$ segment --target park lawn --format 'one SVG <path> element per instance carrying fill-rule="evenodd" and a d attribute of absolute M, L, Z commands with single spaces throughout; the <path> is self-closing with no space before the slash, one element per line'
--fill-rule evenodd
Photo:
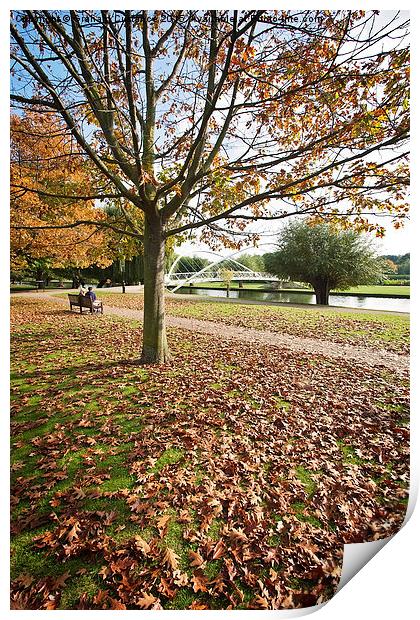
<path fill-rule="evenodd" d="M 15 292 L 19 292 L 33 290 L 36 288 L 32 285 L 22 284 L 11 284 L 10 287 L 10 291 L 11 293 Z"/>
<path fill-rule="evenodd" d="M 410 285 L 400 285 L 402 286 L 394 285 L 362 285 L 357 287 L 353 287 L 345 291 L 341 291 L 344 293 L 348 292 L 353 293 L 359 293 L 362 295 L 366 294 L 373 295 L 393 295 L 401 297 L 410 297 Z"/>
<path fill-rule="evenodd" d="M 141 333 L 137 321 L 71 313 L 43 300 L 14 298 L 11 306 L 12 554 L 12 607 L 16 609 L 271 609 L 309 606 L 330 599 L 339 581 L 344 543 L 374 540 L 396 533 L 404 519 L 408 494 L 408 376 L 356 363 L 333 360 L 315 355 L 296 355 L 286 350 L 231 341 L 169 329 L 169 342 L 175 358 L 171 365 L 141 367 L 132 363 L 139 355 Z"/>
<path fill-rule="evenodd" d="M 219 322 L 229 325 L 258 329 L 287 334 L 367 347 L 379 348 L 400 354 L 409 353 L 410 325 L 409 315 L 370 311 L 347 311 L 342 309 L 310 307 L 304 308 L 258 304 L 244 304 L 203 300 L 195 298 L 183 299 L 168 296 L 166 301 L 167 313 L 174 316 L 188 317 Z M 143 295 L 102 292 L 97 294 L 107 305 L 139 310 L 143 308 Z"/>

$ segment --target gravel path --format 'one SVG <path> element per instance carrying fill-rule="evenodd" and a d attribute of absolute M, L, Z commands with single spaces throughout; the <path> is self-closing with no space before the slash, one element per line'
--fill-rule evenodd
<path fill-rule="evenodd" d="M 387 367 L 395 372 L 408 370 L 410 365 L 409 356 L 397 354 L 380 349 L 366 348 L 317 339 L 296 336 L 249 328 L 231 326 L 215 322 L 190 318 L 167 316 L 166 320 L 167 326 L 173 327 L 224 338 L 287 348 L 293 351 L 322 355 L 339 359 L 353 360 L 367 365 Z M 104 305 L 104 313 L 142 321 L 142 311 Z M 42 298 L 59 304 L 68 307 L 68 301 L 47 293 L 39 292 L 33 294 L 27 293 L 15 293 L 14 295 L 37 298 Z"/>

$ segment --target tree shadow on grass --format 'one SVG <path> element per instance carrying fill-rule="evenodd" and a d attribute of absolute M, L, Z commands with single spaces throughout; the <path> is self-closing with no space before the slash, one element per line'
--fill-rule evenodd
<path fill-rule="evenodd" d="M 43 315 L 48 316 L 60 316 L 67 317 L 71 315 L 78 317 L 85 316 L 89 316 L 100 317 L 105 316 L 98 312 L 91 313 L 89 309 L 84 308 L 81 314 L 79 309 L 75 310 L 74 309 L 70 310 L 69 308 L 58 308 L 53 310 L 45 309 L 43 311 Z"/>
<path fill-rule="evenodd" d="M 18 373 L 11 373 L 11 378 L 28 379 L 39 379 L 41 382 L 44 375 L 50 378 L 55 378 L 59 379 L 66 376 L 70 376 L 82 373 L 96 373 L 98 378 L 102 376 L 105 370 L 118 367 L 126 368 L 143 366 L 137 359 L 128 359 L 124 358 L 122 359 L 114 359 L 109 361 L 97 363 L 90 363 L 68 366 L 64 368 L 42 369 L 38 369 L 34 371 L 28 372 L 23 371 Z"/>

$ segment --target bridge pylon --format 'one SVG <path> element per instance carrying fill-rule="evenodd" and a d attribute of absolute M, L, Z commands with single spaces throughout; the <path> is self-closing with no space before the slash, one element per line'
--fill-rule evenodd
<path fill-rule="evenodd" d="M 256 272 L 242 264 L 233 258 L 237 253 L 227 257 L 216 253 L 211 253 L 218 258 L 196 272 L 179 272 L 175 271 L 177 265 L 183 257 L 181 256 L 175 260 L 165 278 L 165 283 L 166 287 L 171 287 L 171 292 L 175 292 L 180 288 L 190 283 L 205 282 L 219 282 L 223 281 L 221 273 L 222 268 L 229 269 L 232 273 L 232 280 L 237 281 L 278 281 L 278 278 L 267 273 Z"/>

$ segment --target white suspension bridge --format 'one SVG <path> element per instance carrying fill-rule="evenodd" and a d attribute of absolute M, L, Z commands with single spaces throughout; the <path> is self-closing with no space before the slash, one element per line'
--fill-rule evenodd
<path fill-rule="evenodd" d="M 194 263 L 194 257 L 190 258 L 189 267 L 191 267 L 191 271 L 177 271 L 179 264 L 185 257 L 179 256 L 174 262 L 165 278 L 165 285 L 173 292 L 186 285 L 204 282 L 222 282 L 226 280 L 226 275 L 224 272 L 229 271 L 229 280 L 234 281 L 262 281 L 277 282 L 280 280 L 271 274 L 252 270 L 233 258 L 213 253 L 212 254 L 218 258 L 201 268 L 199 268 L 203 261 L 197 261 L 198 265 L 197 270 L 193 271 Z"/>

